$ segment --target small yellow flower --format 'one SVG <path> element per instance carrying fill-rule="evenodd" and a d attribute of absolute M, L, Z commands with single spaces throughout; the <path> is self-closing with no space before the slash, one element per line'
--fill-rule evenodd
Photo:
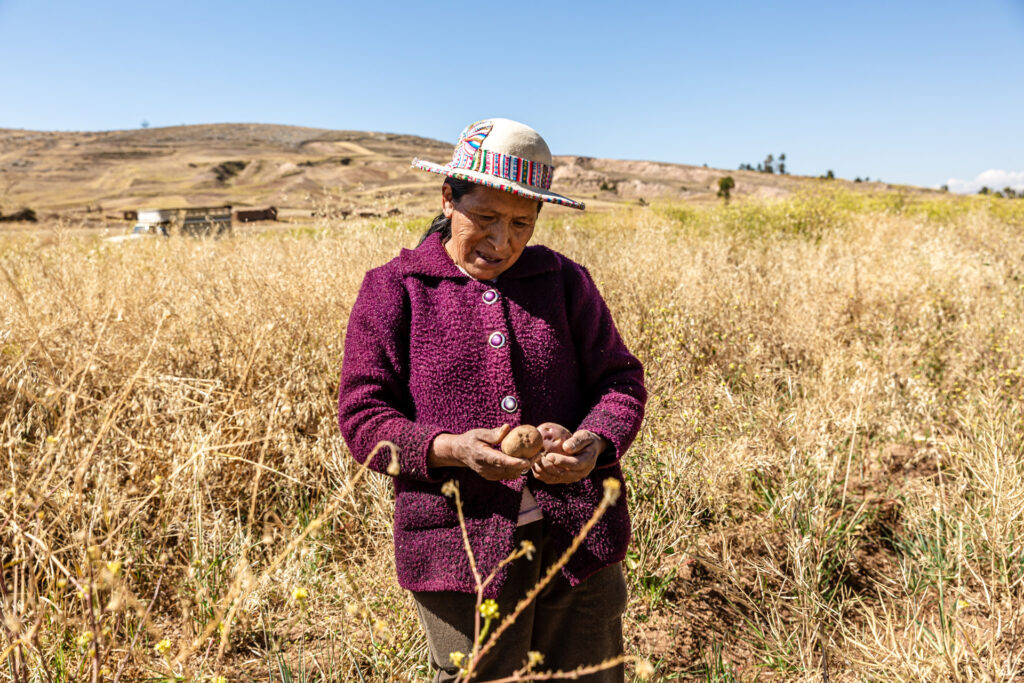
<path fill-rule="evenodd" d="M 228 679 L 224 676 L 216 676 L 210 679 L 211 683 L 227 683 Z"/>
<path fill-rule="evenodd" d="M 391 634 L 387 624 L 382 620 L 374 620 L 373 627 L 373 631 L 378 637 L 389 640 Z"/>
<path fill-rule="evenodd" d="M 297 602 L 305 602 L 308 598 L 308 592 L 305 588 L 300 586 L 295 588 L 292 592 L 292 599 Z"/>
<path fill-rule="evenodd" d="M 118 560 L 107 562 L 106 567 L 111 574 L 116 576 L 120 573 L 122 566 L 122 562 Z"/>
<path fill-rule="evenodd" d="M 172 645 L 171 640 L 164 638 L 154 645 L 154 650 L 160 655 L 165 655 L 170 649 Z"/>
<path fill-rule="evenodd" d="M 58 441 L 57 437 L 51 435 L 46 437 L 46 441 L 50 443 L 55 443 Z"/>
<path fill-rule="evenodd" d="M 59 589 L 63 589 L 67 587 L 68 582 L 66 578 L 61 578 L 56 581 L 56 585 Z"/>
<path fill-rule="evenodd" d="M 92 631 L 86 631 L 79 635 L 75 642 L 79 648 L 85 648 L 93 641 L 94 635 Z"/>
<path fill-rule="evenodd" d="M 613 505 L 618 499 L 621 492 L 621 484 L 618 480 L 611 478 L 606 478 L 603 483 L 603 487 L 604 493 L 602 502 L 608 505 Z"/>
<path fill-rule="evenodd" d="M 441 491 L 447 497 L 451 497 L 456 494 L 458 490 L 458 486 L 455 480 L 449 480 L 443 484 Z"/>
<path fill-rule="evenodd" d="M 543 654 L 538 651 L 528 651 L 528 667 L 531 668 L 543 664 L 544 658 Z"/>
<path fill-rule="evenodd" d="M 461 667 L 465 658 L 465 654 L 460 651 L 455 651 L 450 654 L 450 660 L 452 664 L 458 667 Z"/>
<path fill-rule="evenodd" d="M 655 672 L 654 667 L 646 660 L 640 660 L 635 667 L 635 672 L 637 676 L 643 680 L 647 680 L 651 678 Z"/>
<path fill-rule="evenodd" d="M 494 599 L 486 599 L 481 605 L 479 609 L 481 615 L 488 619 L 494 619 L 499 617 L 499 610 L 498 605 Z"/>
<path fill-rule="evenodd" d="M 535 545 L 531 541 L 527 540 L 523 540 L 520 545 L 520 548 L 523 554 L 528 560 L 532 561 L 534 554 L 536 550 Z"/>
<path fill-rule="evenodd" d="M 965 608 L 969 607 L 969 602 L 964 599 L 960 598 L 962 599 L 958 599 L 956 604 L 959 609 L 965 609 Z"/>

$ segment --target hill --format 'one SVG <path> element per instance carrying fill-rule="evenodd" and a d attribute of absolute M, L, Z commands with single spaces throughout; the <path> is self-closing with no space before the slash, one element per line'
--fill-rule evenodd
<path fill-rule="evenodd" d="M 10 213 L 29 206 L 43 217 L 90 219 L 114 218 L 127 209 L 231 204 L 238 207 L 278 206 L 283 218 L 305 217 L 324 208 L 370 215 L 390 211 L 427 212 L 436 208 L 438 178 L 409 168 L 413 156 L 442 162 L 449 159 L 452 143 L 409 135 L 260 124 L 213 124 L 102 132 L 46 132 L 0 129 L 0 211 Z M 563 193 L 584 199 L 591 208 L 658 198 L 714 200 L 719 178 L 727 174 L 737 179 L 736 196 L 783 197 L 820 179 L 717 169 L 688 165 L 559 155 L 554 186 Z M 857 187 L 878 187 L 882 184 L 868 182 Z"/>

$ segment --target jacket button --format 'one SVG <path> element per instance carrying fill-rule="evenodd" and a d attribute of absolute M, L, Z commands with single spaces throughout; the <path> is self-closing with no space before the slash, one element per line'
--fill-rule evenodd
<path fill-rule="evenodd" d="M 503 347 L 506 343 L 506 337 L 500 332 L 494 332 L 488 337 L 488 342 L 491 347 L 495 349 L 499 349 Z"/>
<path fill-rule="evenodd" d="M 518 403 L 517 399 L 513 396 L 510 395 L 505 397 L 501 400 L 501 406 L 502 410 L 508 413 L 514 413 L 518 408 Z"/>
<path fill-rule="evenodd" d="M 497 302 L 499 298 L 499 295 L 497 291 L 493 289 L 489 289 L 482 293 L 482 299 L 484 303 L 489 305 Z"/>

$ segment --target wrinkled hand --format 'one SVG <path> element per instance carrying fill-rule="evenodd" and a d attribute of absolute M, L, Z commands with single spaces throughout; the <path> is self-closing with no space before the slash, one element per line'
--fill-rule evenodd
<path fill-rule="evenodd" d="M 461 434 L 441 434 L 436 437 L 428 454 L 428 466 L 433 467 L 451 466 L 468 467 L 485 479 L 492 481 L 516 479 L 529 469 L 535 460 L 526 460 L 506 455 L 496 447 L 510 430 L 509 424 L 505 424 L 501 427 L 493 429 L 474 429 Z"/>
<path fill-rule="evenodd" d="M 532 468 L 534 476 L 541 481 L 550 484 L 565 484 L 575 482 L 590 474 L 595 467 L 598 456 L 611 445 L 607 440 L 588 430 L 579 430 L 564 440 L 557 437 L 568 435 L 568 429 L 552 423 L 541 425 L 541 432 L 545 440 L 545 450 Z"/>

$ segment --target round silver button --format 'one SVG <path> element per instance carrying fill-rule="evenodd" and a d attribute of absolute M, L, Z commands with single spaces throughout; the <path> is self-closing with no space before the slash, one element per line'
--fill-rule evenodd
<path fill-rule="evenodd" d="M 488 342 L 491 347 L 495 349 L 499 349 L 503 347 L 506 343 L 506 337 L 500 332 L 494 332 L 488 337 Z"/>
<path fill-rule="evenodd" d="M 493 289 L 489 289 L 482 293 L 482 299 L 484 303 L 489 305 L 497 302 L 499 298 L 499 295 L 497 291 Z"/>
<path fill-rule="evenodd" d="M 501 406 L 502 410 L 508 413 L 514 413 L 518 408 L 518 402 L 516 398 L 510 395 L 505 397 L 501 401 Z"/>

